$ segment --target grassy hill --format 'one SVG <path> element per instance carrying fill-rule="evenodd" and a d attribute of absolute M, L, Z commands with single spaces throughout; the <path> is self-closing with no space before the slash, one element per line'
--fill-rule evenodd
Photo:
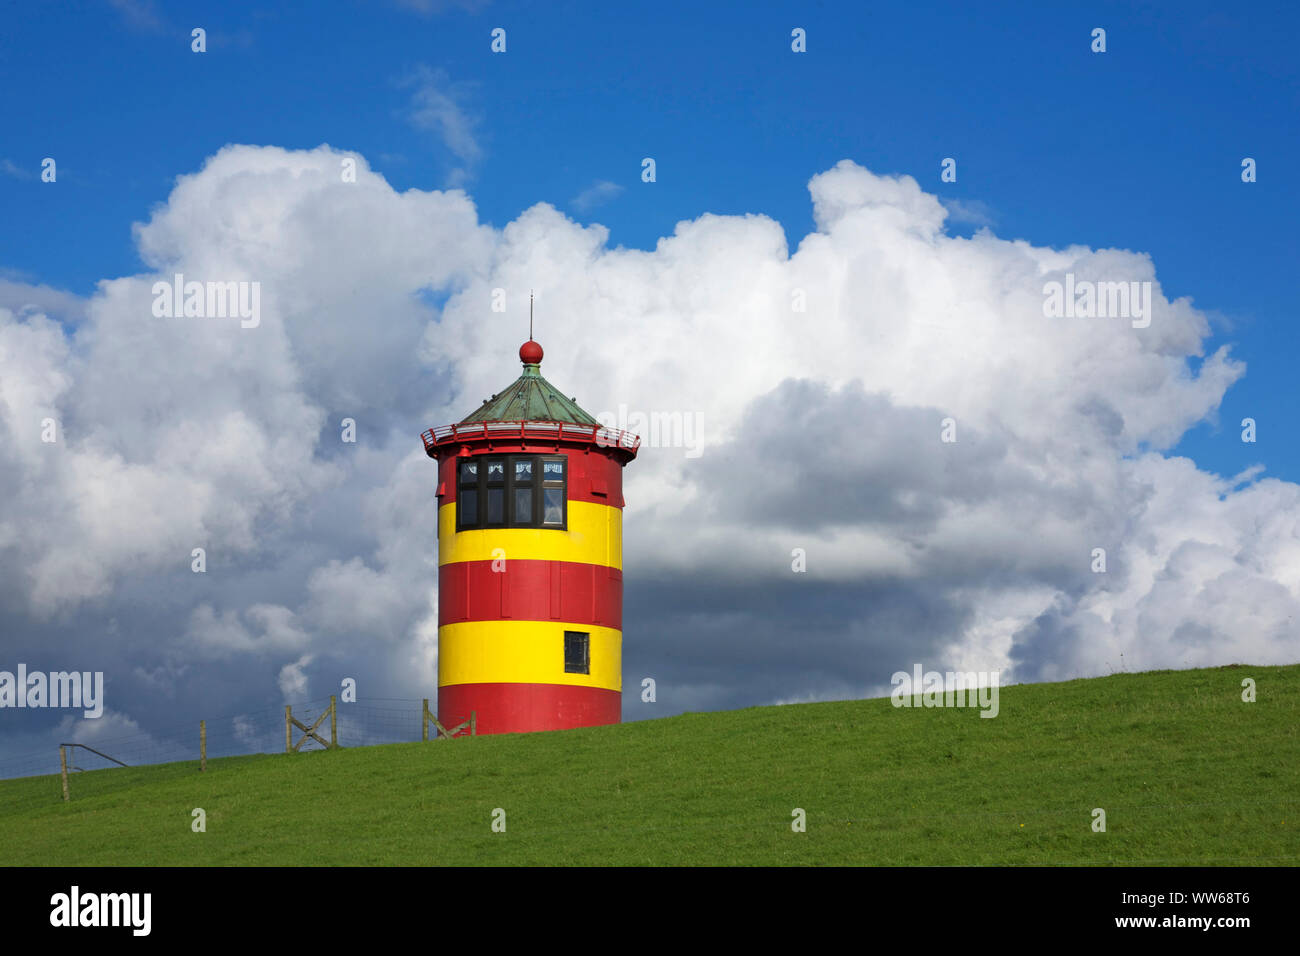
<path fill-rule="evenodd" d="M 211 761 L 202 775 L 194 762 L 74 775 L 72 803 L 62 803 L 58 776 L 0 781 L 0 862 L 7 865 L 628 864 L 1298 864 L 1300 857 L 1300 665 L 1154 672 L 1001 689 L 999 717 L 983 720 L 976 709 L 895 709 L 887 699 L 783 706 L 673 717 L 611 727 Z M 1257 703 L 1241 702 L 1242 678 L 1257 681 Z M 206 810 L 207 832 L 191 832 L 191 810 Z M 792 809 L 806 810 L 807 832 L 791 832 Z M 1107 833 L 1092 832 L 1092 809 L 1106 810 Z M 493 809 L 506 810 L 506 833 L 491 832 Z"/>

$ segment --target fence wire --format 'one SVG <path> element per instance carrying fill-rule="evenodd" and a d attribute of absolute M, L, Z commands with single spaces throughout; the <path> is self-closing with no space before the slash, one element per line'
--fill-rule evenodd
<path fill-rule="evenodd" d="M 200 757 L 200 715 L 186 721 L 182 729 L 164 733 L 142 733 L 112 737 L 76 735 L 61 743 L 85 745 L 66 747 L 71 797 L 108 793 L 134 783 L 134 768 L 178 763 L 177 773 L 192 773 Z M 336 721 L 339 747 L 354 747 L 421 741 L 424 699 L 394 698 L 369 698 L 362 701 L 337 704 Z M 207 759 L 215 759 L 285 752 L 285 711 L 283 706 L 205 719 Z M 62 799 L 58 742 L 43 750 L 0 760 L 0 779 L 10 781 L 0 791 L 0 816 Z M 293 718 L 309 727 L 329 713 L 329 697 L 291 703 Z M 309 735 L 297 750 L 301 752 L 326 749 Z M 329 719 L 327 715 L 315 732 L 328 741 Z M 305 736 L 300 728 L 292 727 L 292 742 L 296 744 Z M 89 773 L 112 768 L 113 774 Z M 94 750 L 114 759 L 109 761 Z M 430 740 L 437 736 L 430 728 Z"/>

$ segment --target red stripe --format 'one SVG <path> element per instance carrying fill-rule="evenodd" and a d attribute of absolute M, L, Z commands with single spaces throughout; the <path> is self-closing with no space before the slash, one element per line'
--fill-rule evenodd
<path fill-rule="evenodd" d="M 544 621 L 552 620 L 622 629 L 622 570 L 604 565 L 558 561 L 505 559 L 502 570 L 494 571 L 492 560 L 450 563 L 439 567 L 439 626 L 468 621 L 513 620 Z"/>
<path fill-rule="evenodd" d="M 516 733 L 615 724 L 621 721 L 621 695 L 619 691 L 579 686 L 544 684 L 481 683 L 443 686 L 439 689 L 438 719 L 448 730 L 470 719 L 471 711 L 476 714 L 477 734 Z"/>
<path fill-rule="evenodd" d="M 622 466 L 612 450 L 603 450 L 598 447 L 587 452 L 572 449 L 545 447 L 535 444 L 524 446 L 517 444 L 494 444 L 490 451 L 487 447 L 471 449 L 474 455 L 484 453 L 517 454 L 562 454 L 568 457 L 568 500 L 584 501 L 615 506 L 621 508 L 625 505 L 622 495 Z M 439 505 L 456 501 L 457 456 L 449 454 L 439 459 L 438 472 Z"/>

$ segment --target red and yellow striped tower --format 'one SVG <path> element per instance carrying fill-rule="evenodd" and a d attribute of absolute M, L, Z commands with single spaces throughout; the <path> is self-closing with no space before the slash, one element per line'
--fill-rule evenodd
<path fill-rule="evenodd" d="M 541 346 L 530 339 L 518 351 L 524 370 L 516 381 L 459 423 L 423 433 L 426 454 L 438 461 L 439 614 L 438 717 L 444 727 L 454 727 L 476 712 L 477 733 L 525 732 L 617 723 L 621 718 L 622 555 L 622 468 L 637 455 L 639 438 L 604 427 L 540 376 Z"/>

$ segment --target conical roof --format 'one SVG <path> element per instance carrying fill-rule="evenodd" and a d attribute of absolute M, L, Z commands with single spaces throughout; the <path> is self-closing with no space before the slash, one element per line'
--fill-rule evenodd
<path fill-rule="evenodd" d="M 540 374 L 541 346 L 531 340 L 519 350 L 524 372 L 510 386 L 490 398 L 457 424 L 508 421 L 548 421 L 597 426 L 598 421 L 563 394 Z"/>

